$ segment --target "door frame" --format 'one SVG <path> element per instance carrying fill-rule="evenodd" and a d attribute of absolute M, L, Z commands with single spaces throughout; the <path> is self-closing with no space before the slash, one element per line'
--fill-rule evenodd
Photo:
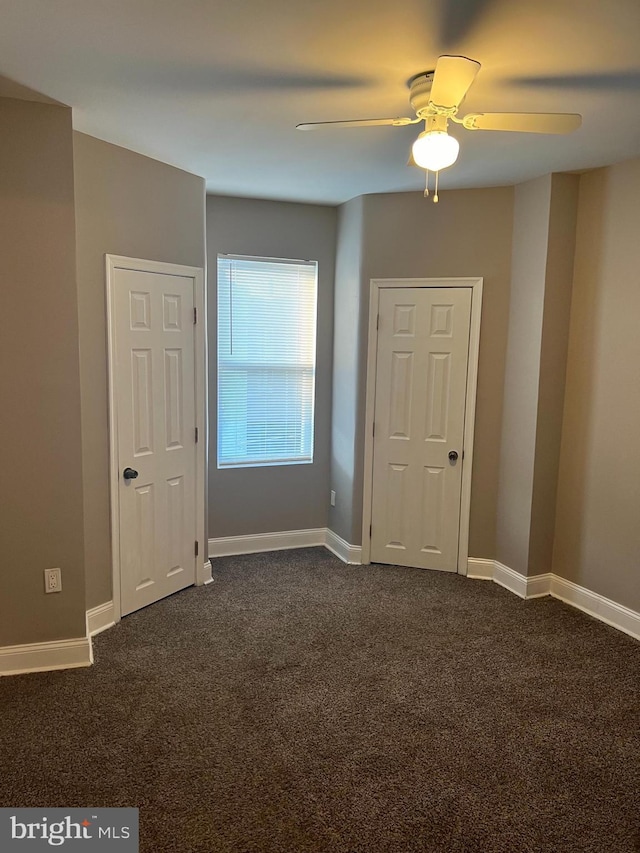
<path fill-rule="evenodd" d="M 207 443 L 206 416 L 207 388 L 206 333 L 204 274 L 203 268 L 106 254 L 106 284 L 109 435 L 112 576 L 112 590 L 114 621 L 119 623 L 121 616 L 120 579 L 119 468 L 117 422 L 117 404 L 115 358 L 115 331 L 114 282 L 117 269 L 186 277 L 193 280 L 197 321 L 194 325 L 195 420 L 198 431 L 198 441 L 195 445 L 196 455 L 195 469 L 196 517 L 195 541 L 199 542 L 199 555 L 195 557 L 194 583 L 199 586 L 211 580 L 211 569 L 208 557 L 205 530 Z"/>
<path fill-rule="evenodd" d="M 483 283 L 483 277 L 447 278 L 370 279 L 370 290 L 365 412 L 364 473 L 363 489 L 362 564 L 370 564 L 371 540 L 370 532 L 372 515 L 374 445 L 373 436 L 377 372 L 378 322 L 380 290 L 390 288 L 470 288 L 472 296 L 469 341 L 463 443 L 461 502 L 458 548 L 457 573 L 467 575 L 471 489 L 479 349 Z"/>

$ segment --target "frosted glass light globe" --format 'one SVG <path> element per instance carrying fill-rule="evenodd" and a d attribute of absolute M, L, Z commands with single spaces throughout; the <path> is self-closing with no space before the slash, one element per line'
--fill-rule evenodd
<path fill-rule="evenodd" d="M 413 158 L 419 167 L 435 172 L 450 166 L 457 160 L 459 149 L 459 142 L 445 131 L 432 130 L 422 132 L 413 144 L 412 149 Z"/>

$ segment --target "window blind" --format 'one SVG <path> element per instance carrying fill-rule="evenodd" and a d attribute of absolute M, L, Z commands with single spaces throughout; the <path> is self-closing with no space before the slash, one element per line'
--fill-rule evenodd
<path fill-rule="evenodd" d="M 315 376 L 317 274 L 317 262 L 220 255 L 218 259 L 218 436 L 217 459 L 219 468 L 230 467 L 307 463 L 313 461 L 313 431 Z"/>

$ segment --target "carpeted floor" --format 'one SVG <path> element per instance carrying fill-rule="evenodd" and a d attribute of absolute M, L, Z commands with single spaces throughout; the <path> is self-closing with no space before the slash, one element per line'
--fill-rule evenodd
<path fill-rule="evenodd" d="M 142 850 L 146 853 L 268 853 L 423 851 L 438 853 L 629 853 L 640 850 L 640 643 L 552 599 L 524 602 L 491 583 L 399 567 L 348 567 L 320 548 L 215 560 L 213 585 L 186 591 L 133 615 L 95 640 L 96 665 L 90 669 L 0 679 L 0 806 L 139 806 Z"/>

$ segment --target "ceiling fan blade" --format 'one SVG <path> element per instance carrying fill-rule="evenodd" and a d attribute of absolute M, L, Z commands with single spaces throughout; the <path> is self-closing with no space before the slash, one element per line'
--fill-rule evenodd
<path fill-rule="evenodd" d="M 462 124 L 468 129 L 524 132 L 554 134 L 567 134 L 581 127 L 582 117 L 578 114 L 511 113 L 482 113 L 465 116 Z"/>
<path fill-rule="evenodd" d="M 461 56 L 455 56 L 443 55 L 438 58 L 435 69 L 433 82 L 430 95 L 430 100 L 434 105 L 448 109 L 455 109 L 460 105 L 481 67 L 480 63 L 471 59 Z"/>
<path fill-rule="evenodd" d="M 404 117 L 399 117 L 395 118 L 369 119 L 340 121 L 318 122 L 299 124 L 295 128 L 304 131 L 314 130 L 328 128 L 342 128 L 361 127 L 384 126 L 403 126 L 417 122 L 413 119 Z"/>

